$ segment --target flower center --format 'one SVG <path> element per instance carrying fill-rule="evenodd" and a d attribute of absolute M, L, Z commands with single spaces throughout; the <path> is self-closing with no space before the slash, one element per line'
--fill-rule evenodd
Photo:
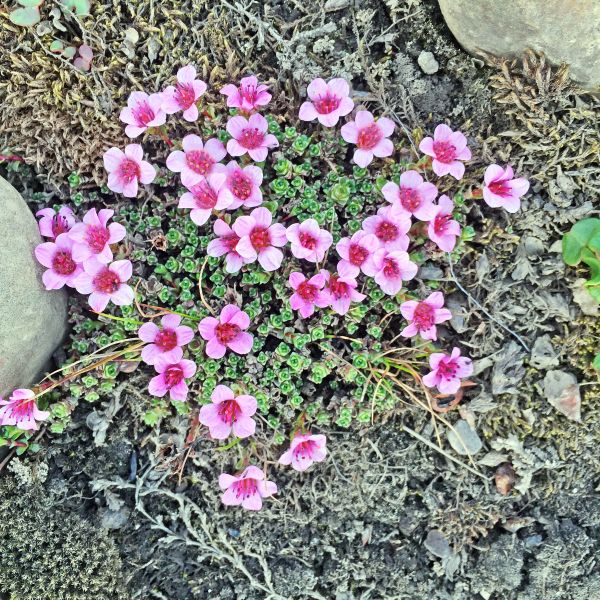
<path fill-rule="evenodd" d="M 440 376 L 445 379 L 452 379 L 456 377 L 457 365 L 455 360 L 451 360 L 449 361 L 444 361 L 440 362 L 438 366 L 437 371 Z"/>
<path fill-rule="evenodd" d="M 233 194 L 239 199 L 243 201 L 247 200 L 250 196 L 252 192 L 252 181 L 248 176 L 244 174 L 242 170 L 234 172 L 230 180 L 230 188 Z"/>
<path fill-rule="evenodd" d="M 250 104 L 254 105 L 258 95 L 255 85 L 247 85 L 245 86 L 240 86 L 240 95 Z"/>
<path fill-rule="evenodd" d="M 299 240 L 301 245 L 306 248 L 310 250 L 314 250 L 317 245 L 317 239 L 309 233 L 301 232 L 299 236 Z"/>
<path fill-rule="evenodd" d="M 237 235 L 233 234 L 234 235 L 225 236 L 221 238 L 222 242 L 224 243 L 227 248 L 229 252 L 231 252 L 235 251 L 235 248 L 240 239 Z"/>
<path fill-rule="evenodd" d="M 183 370 L 177 365 L 172 365 L 165 370 L 163 375 L 166 386 L 170 389 L 180 383 L 184 378 Z"/>
<path fill-rule="evenodd" d="M 434 230 L 437 235 L 441 235 L 447 230 L 448 224 L 451 219 L 451 215 L 438 214 L 435 218 L 433 226 Z"/>
<path fill-rule="evenodd" d="M 201 175 L 205 175 L 209 173 L 215 163 L 215 161 L 208 152 L 201 150 L 193 150 L 185 153 L 185 157 L 187 165 L 192 171 Z"/>
<path fill-rule="evenodd" d="M 265 135 L 264 133 L 255 128 L 248 127 L 242 130 L 240 137 L 237 140 L 241 146 L 248 149 L 252 149 L 260 147 L 262 145 Z"/>
<path fill-rule="evenodd" d="M 100 226 L 89 226 L 87 230 L 87 244 L 92 251 L 97 254 L 101 252 L 104 248 L 109 239 L 110 235 L 107 228 Z"/>
<path fill-rule="evenodd" d="M 220 403 L 218 410 L 218 414 L 223 422 L 230 425 L 238 419 L 242 412 L 239 405 L 235 399 L 229 399 L 231 400 L 226 400 Z"/>
<path fill-rule="evenodd" d="M 337 298 L 347 298 L 349 295 L 350 286 L 346 282 L 341 282 L 337 276 L 334 275 L 330 277 L 328 286 L 331 293 Z"/>
<path fill-rule="evenodd" d="M 161 351 L 166 352 L 174 349 L 177 345 L 177 335 L 174 329 L 164 329 L 157 334 L 154 343 Z"/>
<path fill-rule="evenodd" d="M 443 163 L 451 163 L 454 161 L 456 154 L 456 148 L 450 142 L 446 141 L 433 141 L 433 149 L 435 156 L 437 160 Z"/>
<path fill-rule="evenodd" d="M 375 234 L 381 241 L 385 242 L 389 242 L 395 240 L 398 236 L 398 228 L 392 222 L 386 221 L 382 221 L 376 226 Z"/>
<path fill-rule="evenodd" d="M 401 204 L 407 211 L 412 212 L 419 208 L 421 204 L 421 199 L 420 195 L 416 189 L 412 188 L 400 188 L 399 196 Z"/>
<path fill-rule="evenodd" d="M 313 302 L 316 300 L 318 293 L 318 288 L 314 285 L 311 284 L 307 281 L 301 282 L 296 291 L 296 293 L 304 300 L 308 302 Z"/>
<path fill-rule="evenodd" d="M 27 399 L 23 399 L 9 405 L 6 414 L 7 417 L 14 417 L 17 422 L 29 417 L 33 410 L 35 402 L 35 399 L 29 398 Z"/>
<path fill-rule="evenodd" d="M 72 258 L 70 252 L 62 251 L 57 251 L 52 260 L 52 267 L 55 272 L 61 275 L 69 275 L 73 273 L 76 269 L 76 264 Z"/>
<path fill-rule="evenodd" d="M 52 217 L 52 232 L 55 238 L 56 237 L 61 234 L 69 231 L 68 221 L 65 217 L 59 214 L 57 214 Z"/>
<path fill-rule="evenodd" d="M 294 450 L 294 455 L 298 458 L 304 459 L 311 458 L 314 451 L 317 447 L 316 441 L 312 440 L 307 440 L 300 443 Z"/>
<path fill-rule="evenodd" d="M 429 329 L 434 325 L 434 309 L 430 305 L 425 302 L 420 302 L 415 309 L 413 316 L 413 322 L 421 332 Z"/>
<path fill-rule="evenodd" d="M 215 328 L 215 334 L 218 341 L 222 344 L 226 344 L 234 340 L 239 334 L 241 330 L 239 326 L 229 323 L 219 323 Z"/>
<path fill-rule="evenodd" d="M 120 280 L 118 275 L 107 267 L 106 267 L 96 275 L 93 280 L 93 286 L 96 291 L 106 294 L 111 294 L 117 291 L 121 284 Z"/>
<path fill-rule="evenodd" d="M 214 189 L 209 185 L 207 181 L 202 181 L 202 182 L 193 186 L 190 190 L 193 194 L 196 205 L 199 209 L 211 209 L 215 207 L 218 199 L 217 195 Z"/>
<path fill-rule="evenodd" d="M 329 114 L 336 110 L 339 106 L 341 102 L 341 98 L 331 94 L 329 91 L 325 96 L 320 96 L 315 100 L 312 101 L 318 113 L 323 114 Z"/>
<path fill-rule="evenodd" d="M 271 245 L 270 235 L 268 229 L 260 228 L 255 228 L 250 235 L 250 240 L 255 250 L 259 251 L 265 249 Z"/>
<path fill-rule="evenodd" d="M 135 109 L 133 109 L 133 114 L 139 127 L 146 127 L 148 123 L 155 119 L 155 114 L 148 102 L 143 102 L 139 103 Z"/>
<path fill-rule="evenodd" d="M 383 264 L 383 271 L 385 276 L 389 278 L 397 278 L 400 274 L 400 270 L 398 265 L 395 260 L 390 258 L 385 258 Z"/>
<path fill-rule="evenodd" d="M 242 498 L 244 499 L 252 496 L 257 493 L 257 488 L 256 479 L 247 478 L 238 481 L 233 484 L 233 487 L 237 498 Z"/>
<path fill-rule="evenodd" d="M 496 181 L 491 183 L 487 186 L 490 191 L 494 194 L 503 197 L 503 198 L 510 197 L 512 191 L 510 187 L 506 181 Z"/>
<path fill-rule="evenodd" d="M 370 150 L 376 147 L 379 142 L 383 139 L 383 134 L 377 124 L 373 122 L 360 130 L 358 134 L 357 145 L 358 148 L 363 149 Z"/>
<path fill-rule="evenodd" d="M 141 171 L 139 166 L 137 162 L 131 159 L 126 158 L 120 163 L 119 170 L 119 175 L 121 179 L 129 183 L 135 179 L 139 179 L 141 176 Z"/>
<path fill-rule="evenodd" d="M 357 266 L 361 266 L 368 256 L 368 250 L 358 244 L 354 243 L 350 245 L 349 254 L 349 259 L 352 264 Z"/>
<path fill-rule="evenodd" d="M 193 86 L 189 84 L 178 83 L 176 87 L 175 94 L 175 99 L 181 108 L 186 109 L 190 107 L 194 104 L 195 100 L 195 94 Z"/>

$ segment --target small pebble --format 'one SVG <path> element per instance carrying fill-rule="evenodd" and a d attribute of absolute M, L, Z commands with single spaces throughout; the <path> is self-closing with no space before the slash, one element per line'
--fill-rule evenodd
<path fill-rule="evenodd" d="M 438 72 L 439 68 L 439 64 L 435 57 L 433 53 L 428 51 L 422 51 L 419 55 L 417 61 L 420 67 L 425 74 L 432 75 Z"/>

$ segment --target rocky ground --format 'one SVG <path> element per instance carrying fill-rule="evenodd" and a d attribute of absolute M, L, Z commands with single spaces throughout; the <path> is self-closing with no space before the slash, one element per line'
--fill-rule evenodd
<path fill-rule="evenodd" d="M 473 465 L 446 443 L 444 454 L 436 450 L 433 426 L 416 408 L 400 410 L 385 422 L 359 431 L 329 430 L 331 455 L 314 476 L 282 472 L 280 482 L 289 492 L 256 515 L 222 509 L 214 482 L 214 450 L 200 442 L 182 479 L 172 473 L 188 426 L 180 415 L 163 422 L 160 433 L 141 426 L 135 407 L 142 388 L 132 379 L 118 388 L 119 400 L 101 446 L 89 415 L 90 405 L 79 405 L 70 429 L 60 436 L 45 436 L 41 453 L 31 458 L 14 458 L 2 472 L 5 502 L 0 504 L 0 532 L 8 559 L 0 562 L 0 589 L 9 600 L 73 598 L 192 599 L 445 599 L 576 600 L 600 597 L 600 519 L 598 450 L 600 389 L 590 363 L 600 335 L 596 308 L 582 304 L 578 272 L 562 263 L 559 241 L 575 220 L 598 212 L 598 116 L 596 100 L 576 92 L 561 69 L 552 69 L 536 56 L 509 64 L 486 65 L 468 56 L 453 42 L 434 1 L 327 2 L 327 11 L 301 2 L 239 5 L 222 0 L 182 44 L 200 64 L 218 65 L 224 73 L 255 69 L 273 80 L 282 100 L 296 96 L 314 75 L 339 75 L 352 80 L 358 98 L 395 118 L 410 133 L 445 120 L 466 132 L 479 164 L 509 161 L 534 184 L 519 213 L 513 216 L 474 204 L 468 220 L 478 233 L 459 265 L 428 274 L 450 292 L 453 334 L 476 360 L 477 387 L 451 416 L 472 424 L 464 433 L 475 453 Z M 30 201 L 41 188 L 49 201 L 59 197 L 67 175 L 75 169 L 93 185 L 101 175 L 94 144 L 72 144 L 53 160 L 62 130 L 40 139 L 48 124 L 36 117 L 16 135 L 23 112 L 14 96 L 26 75 L 12 75 L 0 88 L 5 113 L 1 144 L 29 158 L 35 170 L 9 169 L 4 173 Z M 127 72 L 134 80 L 157 68 L 158 58 L 150 60 L 149 23 L 173 22 L 173 31 L 196 13 L 169 6 L 143 2 L 137 14 L 103 12 L 94 33 L 104 39 L 107 54 L 116 59 L 128 18 L 142 35 Z M 73 123 L 80 136 L 102 129 L 101 145 L 117 139 L 116 129 L 81 112 L 70 113 L 46 95 L 35 99 L 55 123 Z M 580 382 L 580 420 L 559 411 L 566 373 Z M 80 591 L 79 566 L 62 571 L 67 557 L 90 553 L 89 589 Z M 123 99 L 119 70 L 110 63 L 97 85 L 110 85 L 117 105 Z M 499 464 L 515 470 L 514 488 L 503 496 Z M 176 53 L 161 63 L 165 73 L 182 58 Z M 26 56 L 23 44 L 11 68 Z M 241 62 L 251 50 L 253 65 Z"/>

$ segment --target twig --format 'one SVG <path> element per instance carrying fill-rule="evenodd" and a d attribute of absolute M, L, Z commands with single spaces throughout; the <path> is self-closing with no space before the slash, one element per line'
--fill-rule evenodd
<path fill-rule="evenodd" d="M 447 253 L 451 277 L 457 286 L 486 316 L 518 340 L 518 341 L 528 353 L 532 351 L 520 336 L 506 325 L 487 311 L 460 283 L 457 279 L 454 272 L 452 263 L 451 254 Z"/>

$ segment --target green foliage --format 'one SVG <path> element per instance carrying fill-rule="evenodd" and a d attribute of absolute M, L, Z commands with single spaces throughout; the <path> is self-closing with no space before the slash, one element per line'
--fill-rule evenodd
<path fill-rule="evenodd" d="M 200 228 L 191 221 L 188 211 L 177 209 L 175 202 L 166 203 L 159 189 L 142 209 L 138 203 L 117 204 L 115 219 L 127 228 L 129 239 L 163 240 L 162 244 L 134 243 L 129 255 L 141 280 L 137 288 L 137 301 L 146 305 L 159 306 L 184 315 L 183 323 L 196 330 L 199 321 L 209 314 L 206 303 L 218 312 L 223 305 L 231 302 L 241 307 L 251 318 L 254 346 L 252 354 L 242 357 L 230 352 L 221 360 L 209 359 L 199 334 L 186 348 L 186 356 L 196 362 L 199 371 L 190 383 L 189 404 L 175 405 L 166 398 L 153 398 L 144 389 L 155 371 L 142 364 L 138 368 L 142 382 L 136 408 L 144 424 L 154 428 L 175 411 L 184 412 L 209 401 L 216 384 L 222 383 L 258 397 L 259 413 L 268 421 L 274 441 L 288 438 L 300 420 L 309 429 L 335 424 L 340 427 L 362 426 L 393 408 L 399 400 L 389 388 L 374 385 L 367 372 L 386 342 L 397 335 L 400 302 L 411 295 L 403 290 L 396 298 L 385 295 L 371 278 L 359 278 L 359 288 L 367 297 L 361 304 L 354 304 L 344 317 L 328 309 L 318 309 L 310 319 L 303 319 L 288 305 L 292 291 L 287 282 L 290 272 L 300 270 L 310 277 L 316 270 L 315 265 L 295 259 L 288 250 L 280 270 L 267 274 L 258 263 L 247 265 L 235 275 L 224 272 L 224 258 L 207 257 L 206 248 L 213 238 L 214 217 Z M 264 163 L 263 204 L 273 212 L 275 222 L 301 221 L 312 217 L 333 234 L 334 242 L 359 230 L 363 219 L 387 204 L 380 191 L 386 180 L 398 180 L 402 168 L 392 161 L 380 163 L 382 168 L 361 169 L 349 162 L 349 148 L 321 129 L 308 136 L 269 117 L 269 130 L 280 140 L 276 160 Z M 116 318 L 97 320 L 79 303 L 71 312 L 72 338 L 69 356 L 73 362 L 119 340 L 133 337 L 143 319 L 134 306 L 107 308 Z M 116 386 L 129 375 L 121 373 L 121 363 L 110 363 L 88 373 L 70 385 L 67 405 L 52 410 L 51 431 L 64 430 L 75 404 L 112 398 Z M 100 197 L 80 190 L 76 172 L 69 179 L 73 204 L 97 203 Z M 204 122 L 203 136 L 225 138 L 224 119 L 218 116 Z M 164 188 L 175 195 L 181 193 L 179 177 L 163 168 L 158 174 Z M 436 257 L 437 250 L 413 252 L 412 259 L 420 263 Z M 338 259 L 333 246 L 321 267 L 335 271 Z M 248 209 L 218 215 L 230 223 Z M 134 353 L 121 359 L 139 360 L 139 354 Z M 79 367 L 91 364 L 86 358 Z"/>
<path fill-rule="evenodd" d="M 591 296 L 600 304 L 600 219 L 596 218 L 587 218 L 575 224 L 570 231 L 563 236 L 562 244 L 563 258 L 566 264 L 571 266 L 575 266 L 582 262 L 586 264 L 590 269 L 591 275 L 585 284 Z"/>

